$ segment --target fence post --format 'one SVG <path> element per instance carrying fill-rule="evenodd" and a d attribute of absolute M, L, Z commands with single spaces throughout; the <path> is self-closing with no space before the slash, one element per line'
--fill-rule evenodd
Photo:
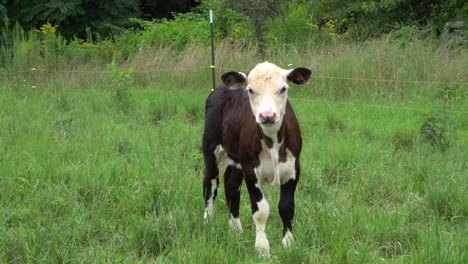
<path fill-rule="evenodd" d="M 216 89 L 216 84 L 215 65 L 215 56 L 214 37 L 213 18 L 213 13 L 211 9 L 210 8 L 209 15 L 210 24 L 211 38 L 211 49 L 212 61 L 210 67 L 212 70 L 212 83 L 213 85 L 211 91 L 214 91 L 215 87 Z"/>

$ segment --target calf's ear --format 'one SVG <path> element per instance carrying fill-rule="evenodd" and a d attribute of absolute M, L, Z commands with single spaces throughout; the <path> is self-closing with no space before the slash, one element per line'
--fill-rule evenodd
<path fill-rule="evenodd" d="M 231 72 L 224 73 L 221 77 L 221 79 L 225 85 L 229 88 L 238 88 L 245 87 L 247 84 L 247 77 L 244 73 L 240 72 L 230 71 Z"/>
<path fill-rule="evenodd" d="M 291 70 L 286 72 L 287 75 L 286 76 L 288 80 L 296 84 L 303 84 L 309 80 L 311 75 L 311 70 L 307 68 L 301 67 Z"/>

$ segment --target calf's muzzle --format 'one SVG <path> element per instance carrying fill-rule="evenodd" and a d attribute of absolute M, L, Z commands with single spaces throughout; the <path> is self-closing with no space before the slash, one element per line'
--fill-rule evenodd
<path fill-rule="evenodd" d="M 274 123 L 276 118 L 276 113 L 271 111 L 264 111 L 266 112 L 262 112 L 259 114 L 259 118 L 263 125 L 264 124 Z"/>

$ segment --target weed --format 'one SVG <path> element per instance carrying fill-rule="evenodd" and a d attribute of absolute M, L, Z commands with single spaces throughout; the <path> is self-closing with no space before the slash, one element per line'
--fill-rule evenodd
<path fill-rule="evenodd" d="M 455 218 L 462 218 L 467 216 L 465 210 L 465 214 L 461 208 L 463 207 L 463 202 L 459 200 L 459 196 L 453 191 L 449 190 L 434 190 L 430 193 L 428 193 L 427 198 L 429 207 L 439 216 L 445 218 L 443 219 L 451 220 Z"/>
<path fill-rule="evenodd" d="M 65 141 L 70 139 L 71 135 L 72 127 L 72 123 L 74 119 L 75 118 L 68 118 L 60 120 L 59 120 L 54 123 L 54 139 L 57 141 Z"/>
<path fill-rule="evenodd" d="M 450 101 L 457 102 L 467 98 L 468 94 L 464 88 L 462 83 L 464 82 L 462 81 L 458 82 L 449 82 L 443 85 L 443 87 L 439 89 L 437 94 L 436 97 L 442 100 L 446 101 Z"/>
<path fill-rule="evenodd" d="M 333 116 L 327 116 L 327 125 L 328 129 L 332 132 L 340 131 L 343 135 L 344 134 L 346 130 L 346 126 L 344 122 L 340 120 L 339 120 Z"/>
<path fill-rule="evenodd" d="M 116 63 L 112 62 L 108 67 L 113 77 L 112 86 L 115 91 L 114 98 L 116 102 L 118 109 L 123 113 L 128 113 L 131 107 L 132 102 L 131 101 L 131 95 L 130 88 L 133 83 L 133 68 L 125 69 L 120 69 Z"/>
<path fill-rule="evenodd" d="M 412 132 L 395 131 L 391 137 L 391 140 L 396 151 L 397 150 L 412 151 L 414 144 L 415 135 Z"/>
<path fill-rule="evenodd" d="M 201 103 L 192 101 L 190 102 L 185 103 L 185 116 L 188 121 L 193 124 L 194 124 L 200 121 L 203 115 L 203 108 Z"/>
<path fill-rule="evenodd" d="M 27 248 L 27 246 L 22 243 L 21 238 L 13 237 L 9 237 L 11 238 L 7 240 L 6 245 L 7 251 L 4 252 L 4 258 L 0 258 L 1 259 L 2 259 L 8 263 L 21 263 L 26 262 Z"/>
<path fill-rule="evenodd" d="M 155 257 L 169 253 L 169 249 L 172 245 L 174 240 L 177 235 L 177 229 L 174 222 L 172 215 L 168 214 L 160 218 L 153 219 L 150 224 L 145 225 L 136 227 L 137 229 L 133 238 L 135 248 L 137 253 L 141 256 L 151 256 Z"/>
<path fill-rule="evenodd" d="M 338 159 L 337 160 L 333 160 L 325 163 L 324 168 L 323 166 L 322 173 L 323 173 L 328 184 L 342 184 L 348 182 L 349 182 L 350 178 L 351 171 L 355 166 L 354 162 L 350 160 Z"/>
<path fill-rule="evenodd" d="M 66 96 L 62 94 L 59 94 L 54 98 L 55 104 L 60 111 L 65 112 L 70 111 L 71 109 L 71 104 Z"/>
<path fill-rule="evenodd" d="M 164 96 L 158 96 L 158 98 L 153 100 L 149 101 L 149 114 L 151 123 L 155 125 L 159 124 L 162 120 L 167 119 L 173 116 L 177 113 L 177 106 L 174 100 L 173 102 L 170 97 Z"/>
<path fill-rule="evenodd" d="M 122 156 L 124 156 L 128 155 L 131 150 L 131 146 L 129 141 L 125 139 L 120 141 L 117 144 L 117 149 L 118 153 Z"/>
<path fill-rule="evenodd" d="M 425 141 L 438 148 L 439 150 L 444 151 L 448 149 L 450 145 L 450 142 L 455 133 L 455 131 L 458 126 L 457 122 L 451 117 L 455 109 L 448 110 L 445 106 L 444 108 L 435 110 L 432 116 L 428 116 L 425 122 L 421 125 L 420 131 Z"/>
<path fill-rule="evenodd" d="M 63 89 L 62 85 L 58 80 L 51 84 L 53 92 L 53 101 L 54 105 L 59 111 L 63 112 L 67 112 L 71 110 L 72 108 L 72 103 L 66 95 Z"/>

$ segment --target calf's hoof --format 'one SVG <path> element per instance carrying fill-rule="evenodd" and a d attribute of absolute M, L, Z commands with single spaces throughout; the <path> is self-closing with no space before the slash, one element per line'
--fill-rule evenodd
<path fill-rule="evenodd" d="M 287 231 L 282 240 L 283 247 L 287 248 L 291 247 L 292 244 L 294 240 L 293 235 L 290 231 Z"/>
<path fill-rule="evenodd" d="M 239 218 L 230 217 L 229 222 L 229 224 L 232 230 L 238 233 L 242 233 L 243 232 L 242 227 L 242 225 Z"/>
<path fill-rule="evenodd" d="M 263 258 L 269 258 L 270 256 L 270 248 L 268 240 L 264 239 L 257 239 L 256 243 L 255 244 L 255 248 L 258 255 Z"/>

